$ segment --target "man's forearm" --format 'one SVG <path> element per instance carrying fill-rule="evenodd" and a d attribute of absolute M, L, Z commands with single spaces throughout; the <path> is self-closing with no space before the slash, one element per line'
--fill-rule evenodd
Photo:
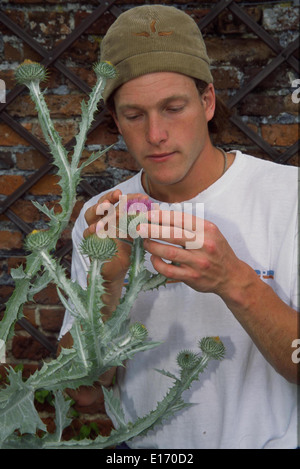
<path fill-rule="evenodd" d="M 232 287 L 230 295 L 223 299 L 236 318 L 252 339 L 255 344 L 270 364 L 283 376 L 289 381 L 295 383 L 297 382 L 297 364 L 293 363 L 292 358 L 292 341 L 297 338 L 298 328 L 298 313 L 282 301 L 270 286 L 263 282 L 249 266 L 242 262 L 238 281 L 236 281 L 236 285 Z"/>

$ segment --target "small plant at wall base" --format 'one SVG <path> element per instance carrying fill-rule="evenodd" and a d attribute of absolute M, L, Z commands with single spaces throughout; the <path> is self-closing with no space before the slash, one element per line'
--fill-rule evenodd
<path fill-rule="evenodd" d="M 74 317 L 71 333 L 73 340 L 73 349 L 63 349 L 58 358 L 46 363 L 26 380 L 22 380 L 22 372 L 10 367 L 8 371 L 8 384 L 0 390 L 0 448 L 56 449 L 61 448 L 105 448 L 114 446 L 146 432 L 189 405 L 183 401 L 182 394 L 205 368 L 210 359 L 221 359 L 224 355 L 224 346 L 218 338 L 204 338 L 199 343 L 200 355 L 186 350 L 178 354 L 179 377 L 164 370 L 157 370 L 173 380 L 173 384 L 165 397 L 152 412 L 139 418 L 134 422 L 126 422 L 120 401 L 113 394 L 112 390 L 103 389 L 107 408 L 117 423 L 117 427 L 106 437 L 100 435 L 94 440 L 86 439 L 62 441 L 62 432 L 70 423 L 70 400 L 65 400 L 63 392 L 67 388 L 76 389 L 81 385 L 91 385 L 106 371 L 114 366 L 121 366 L 124 360 L 130 359 L 137 353 L 160 345 L 147 339 L 147 329 L 139 323 L 130 324 L 130 310 L 139 292 L 158 287 L 167 280 L 160 275 L 151 274 L 144 266 L 144 252 L 142 238 L 137 238 L 133 241 L 128 285 L 119 305 L 111 317 L 104 322 L 100 310 L 105 306 L 101 299 L 105 292 L 101 271 L 103 264 L 117 253 L 115 239 L 92 236 L 83 241 L 81 248 L 83 253 L 91 258 L 88 287 L 84 289 L 68 278 L 64 269 L 52 254 L 60 235 L 67 225 L 76 199 L 76 188 L 80 180 L 80 173 L 84 167 L 103 155 L 108 149 L 94 153 L 83 164 L 79 165 L 86 138 L 107 80 L 114 76 L 115 70 L 111 64 L 104 62 L 97 63 L 93 68 L 98 79 L 87 101 L 82 103 L 82 119 L 71 159 L 62 143 L 60 137 L 54 128 L 49 112 L 39 85 L 46 77 L 46 71 L 41 65 L 27 61 L 16 70 L 16 80 L 27 86 L 37 109 L 39 121 L 53 157 L 53 162 L 57 166 L 62 195 L 60 202 L 61 212 L 56 214 L 45 206 L 33 202 L 49 218 L 47 230 L 35 231 L 26 237 L 25 246 L 30 253 L 26 259 L 26 265 L 13 270 L 12 274 L 15 284 L 14 292 L 6 305 L 6 310 L 0 325 L 0 339 L 5 342 L 13 336 L 15 322 L 22 317 L 23 305 L 50 282 L 55 284 L 61 301 Z M 49 434 L 34 405 L 35 396 L 44 395 L 42 391 L 51 391 L 54 397 L 56 430 Z"/>

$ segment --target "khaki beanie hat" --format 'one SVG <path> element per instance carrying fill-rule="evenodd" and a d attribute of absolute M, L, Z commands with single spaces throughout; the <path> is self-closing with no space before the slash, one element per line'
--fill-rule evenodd
<path fill-rule="evenodd" d="M 108 30 L 101 44 L 101 60 L 110 62 L 117 68 L 118 76 L 114 79 L 108 79 L 103 98 L 105 102 L 112 93 L 121 85 L 132 79 L 148 73 L 167 71 L 181 73 L 191 77 L 200 79 L 208 83 L 214 82 L 209 67 L 209 59 L 207 55 L 206 48 L 202 35 L 195 21 L 184 12 L 173 7 L 158 5 L 146 5 L 135 7 L 121 14 Z"/>

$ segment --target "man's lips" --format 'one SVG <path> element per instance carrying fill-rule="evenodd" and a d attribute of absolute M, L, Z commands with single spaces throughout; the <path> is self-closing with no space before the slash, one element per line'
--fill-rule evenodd
<path fill-rule="evenodd" d="M 169 153 L 163 153 L 157 154 L 147 155 L 147 159 L 150 159 L 154 161 L 159 161 L 161 162 L 166 160 L 173 156 L 175 153 L 176 152 L 171 152 Z"/>

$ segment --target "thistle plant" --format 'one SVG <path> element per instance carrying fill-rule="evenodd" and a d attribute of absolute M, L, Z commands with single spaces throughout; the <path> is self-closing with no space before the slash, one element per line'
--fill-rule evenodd
<path fill-rule="evenodd" d="M 113 394 L 112 390 L 103 389 L 106 406 L 118 424 L 108 437 L 99 436 L 94 440 L 62 441 L 62 431 L 72 422 L 69 416 L 70 402 L 63 397 L 65 388 L 76 389 L 82 385 L 92 385 L 105 371 L 115 366 L 122 366 L 124 361 L 132 358 L 136 353 L 156 347 L 160 343 L 148 340 L 148 332 L 142 324 L 130 322 L 130 311 L 139 293 L 165 284 L 167 279 L 159 274 L 152 274 L 145 268 L 143 243 L 140 236 L 133 240 L 131 252 L 131 261 L 126 289 L 115 311 L 108 320 L 104 321 L 101 311 L 105 305 L 102 300 L 105 291 L 103 278 L 101 274 L 103 265 L 117 254 L 117 245 L 113 238 L 101 238 L 95 235 L 85 238 L 80 247 L 82 253 L 91 259 L 88 275 L 88 285 L 86 289 L 69 279 L 65 270 L 52 254 L 62 232 L 68 223 L 76 200 L 76 191 L 82 169 L 105 153 L 110 147 L 93 154 L 80 166 L 80 159 L 85 145 L 87 134 L 93 120 L 107 80 L 115 76 L 116 71 L 111 64 L 104 62 L 97 63 L 94 67 L 97 80 L 87 102 L 82 102 L 82 117 L 74 149 L 69 155 L 53 125 L 49 111 L 40 88 L 40 82 L 46 78 L 47 72 L 39 63 L 26 62 L 17 69 L 15 76 L 18 82 L 26 85 L 35 104 L 43 133 L 48 144 L 56 167 L 62 192 L 60 213 L 55 214 L 53 210 L 34 202 L 35 206 L 49 218 L 46 230 L 33 232 L 26 237 L 25 246 L 28 253 L 25 268 L 21 266 L 11 272 L 15 285 L 14 293 L 6 304 L 6 310 L 0 325 L 0 343 L 6 342 L 14 333 L 14 324 L 23 316 L 23 306 L 50 282 L 55 283 L 60 300 L 72 315 L 74 320 L 71 331 L 74 346 L 70 349 L 63 349 L 57 358 L 45 364 L 24 382 L 21 372 L 10 367 L 8 371 L 8 385 L 0 390 L 0 448 L 107 448 L 145 433 L 188 405 L 183 401 L 182 394 L 206 367 L 209 359 L 223 359 L 224 347 L 219 338 L 204 338 L 199 343 L 200 353 L 181 351 L 177 358 L 179 369 L 178 377 L 164 370 L 156 370 L 173 380 L 173 384 L 164 399 L 158 403 L 156 409 L 132 422 L 126 422 L 120 401 Z M 53 392 L 54 398 L 56 431 L 49 434 L 34 405 L 34 393 L 45 390 Z M 37 436 L 37 430 L 43 431 L 43 436 Z M 134 216 L 130 215 L 129 222 L 134 221 Z"/>

